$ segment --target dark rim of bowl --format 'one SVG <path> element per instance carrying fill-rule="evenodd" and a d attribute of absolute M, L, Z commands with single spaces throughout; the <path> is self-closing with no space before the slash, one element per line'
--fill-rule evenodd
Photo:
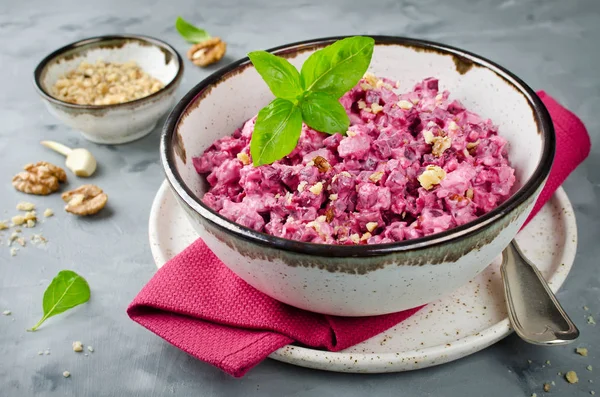
<path fill-rule="evenodd" d="M 177 84 L 183 75 L 184 69 L 183 59 L 173 47 L 165 42 L 149 36 L 133 34 L 124 34 L 122 35 L 111 35 L 97 36 L 80 40 L 66 45 L 54 51 L 42 59 L 42 60 L 36 67 L 34 71 L 34 84 L 39 94 L 47 100 L 58 105 L 76 109 L 86 109 L 90 110 L 97 109 L 109 109 L 132 105 L 151 100 Z M 72 50 L 91 44 L 99 43 L 112 40 L 135 40 L 152 44 L 170 53 L 177 62 L 177 73 L 173 79 L 160 90 L 147 96 L 131 101 L 122 103 L 105 105 L 85 105 L 69 103 L 56 98 L 47 92 L 42 85 L 40 80 L 43 72 L 48 64 L 66 52 Z"/>
<path fill-rule="evenodd" d="M 492 71 L 509 83 L 525 97 L 534 112 L 535 119 L 542 137 L 543 148 L 541 158 L 535 170 L 527 182 L 505 202 L 490 212 L 466 224 L 438 233 L 415 239 L 392 243 L 354 246 L 322 244 L 296 241 L 270 235 L 250 229 L 235 223 L 222 216 L 204 204 L 184 183 L 174 164 L 174 153 L 172 145 L 180 119 L 190 105 L 200 93 L 224 77 L 249 63 L 248 57 L 238 60 L 219 70 L 198 84 L 181 99 L 168 116 L 161 137 L 161 159 L 168 181 L 177 194 L 187 205 L 215 227 L 240 239 L 267 247 L 309 255 L 328 257 L 369 257 L 419 249 L 465 238 L 493 224 L 529 199 L 545 181 L 550 171 L 553 161 L 555 149 L 555 138 L 553 125 L 548 111 L 534 91 L 515 75 L 497 64 L 475 54 L 453 47 L 429 41 L 391 36 L 377 36 L 371 36 L 376 40 L 376 44 L 386 44 L 410 46 L 445 54 L 460 57 Z M 337 36 L 297 42 L 269 49 L 269 52 L 290 54 L 314 47 L 319 47 L 349 36 Z"/>

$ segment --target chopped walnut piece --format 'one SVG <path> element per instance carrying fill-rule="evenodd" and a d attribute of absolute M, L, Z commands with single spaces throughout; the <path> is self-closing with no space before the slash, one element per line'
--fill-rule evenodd
<path fill-rule="evenodd" d="M 371 106 L 372 113 L 375 114 L 376 114 L 382 111 L 383 110 L 383 106 L 382 106 L 377 103 L 373 103 Z"/>
<path fill-rule="evenodd" d="M 37 219 L 37 215 L 35 211 L 29 211 L 24 215 L 24 219 L 25 221 L 29 221 L 31 220 L 36 221 Z"/>
<path fill-rule="evenodd" d="M 304 191 L 307 184 L 307 182 L 305 181 L 301 181 L 298 185 L 297 189 L 299 192 L 303 192 Z"/>
<path fill-rule="evenodd" d="M 219 37 L 214 37 L 193 45 L 187 52 L 187 56 L 195 65 L 204 67 L 217 62 L 222 59 L 226 51 L 226 43 L 222 41 Z"/>
<path fill-rule="evenodd" d="M 324 157 L 320 156 L 316 156 L 313 160 L 314 164 L 321 173 L 324 173 L 328 171 L 331 167 L 331 166 L 328 161 Z"/>
<path fill-rule="evenodd" d="M 16 207 L 17 210 L 24 211 L 31 211 L 35 209 L 35 205 L 33 203 L 25 202 L 19 202 Z"/>
<path fill-rule="evenodd" d="M 9 227 L 6 222 L 7 221 L 0 221 L 0 230 L 5 230 L 9 228 Z"/>
<path fill-rule="evenodd" d="M 319 181 L 316 184 L 309 188 L 309 191 L 315 195 L 318 195 L 322 192 L 323 188 L 323 183 Z"/>
<path fill-rule="evenodd" d="M 586 357 L 588 355 L 588 351 L 587 348 L 578 348 L 580 347 L 576 348 L 576 353 L 582 356 Z"/>
<path fill-rule="evenodd" d="M 544 392 L 549 392 L 550 390 L 550 384 L 546 383 L 544 383 L 543 388 Z"/>
<path fill-rule="evenodd" d="M 335 216 L 334 208 L 330 206 L 330 207 L 327 208 L 325 216 L 326 216 L 326 219 L 325 219 L 327 223 L 331 223 L 333 220 Z"/>
<path fill-rule="evenodd" d="M 246 165 L 250 164 L 250 159 L 248 155 L 248 154 L 241 152 L 237 154 L 236 158 L 242 162 L 242 164 Z"/>
<path fill-rule="evenodd" d="M 474 193 L 473 189 L 470 188 L 466 190 L 465 196 L 470 199 L 473 199 L 474 195 Z"/>
<path fill-rule="evenodd" d="M 355 233 L 349 236 L 349 238 L 353 243 L 358 244 L 360 243 L 360 238 L 359 234 Z"/>
<path fill-rule="evenodd" d="M 13 216 L 11 220 L 13 225 L 16 226 L 22 225 L 27 222 L 26 221 L 25 217 L 21 215 Z"/>
<path fill-rule="evenodd" d="M 439 184 L 445 177 L 446 173 L 441 167 L 433 165 L 428 165 L 423 173 L 417 178 L 421 185 L 423 187 L 427 190 L 430 190 L 435 185 Z"/>
<path fill-rule="evenodd" d="M 52 164 L 43 161 L 35 164 L 27 164 L 24 168 L 24 170 L 13 177 L 12 183 L 15 189 L 25 193 L 39 195 L 47 195 L 59 190 L 59 182 L 65 182 L 67 178 L 65 171 L 61 168 Z"/>
<path fill-rule="evenodd" d="M 76 215 L 82 216 L 93 215 L 100 211 L 107 204 L 108 197 L 98 186 L 87 184 L 89 185 L 83 185 L 76 189 L 63 193 L 62 198 L 67 204 L 65 210 Z"/>
<path fill-rule="evenodd" d="M 412 109 L 413 105 L 413 103 L 409 101 L 405 100 L 401 100 L 397 103 L 398 107 L 399 107 L 404 110 L 408 110 Z"/>
<path fill-rule="evenodd" d="M 366 223 L 366 228 L 369 232 L 373 232 L 378 226 L 378 223 L 376 222 L 370 222 Z"/>
<path fill-rule="evenodd" d="M 30 220 L 27 220 L 26 226 L 27 228 L 31 228 L 35 227 L 36 223 L 34 220 L 28 219 Z"/>
<path fill-rule="evenodd" d="M 78 341 L 76 341 L 72 343 L 73 351 L 76 352 L 82 352 L 83 350 L 83 346 L 82 342 Z"/>
<path fill-rule="evenodd" d="M 569 383 L 573 384 L 578 382 L 579 380 L 577 375 L 575 371 L 569 371 L 565 374 L 565 378 Z"/>
<path fill-rule="evenodd" d="M 372 237 L 372 234 L 368 232 L 365 233 L 361 236 L 360 241 L 365 241 Z"/>
<path fill-rule="evenodd" d="M 44 211 L 44 214 L 43 212 L 44 217 L 50 217 L 54 215 L 54 213 L 52 209 L 48 208 Z"/>
<path fill-rule="evenodd" d="M 336 193 L 332 194 L 329 195 L 329 200 L 332 201 L 334 201 L 338 199 L 338 194 Z"/>
<path fill-rule="evenodd" d="M 380 171 L 376 171 L 378 172 L 375 172 L 369 176 L 369 180 L 370 180 L 374 183 L 375 183 L 379 182 L 382 178 L 384 174 L 384 173 Z"/>
<path fill-rule="evenodd" d="M 445 151 L 451 147 L 452 141 L 450 137 L 444 136 L 446 137 L 437 136 L 433 138 L 433 143 L 432 152 L 435 156 L 440 157 Z"/>

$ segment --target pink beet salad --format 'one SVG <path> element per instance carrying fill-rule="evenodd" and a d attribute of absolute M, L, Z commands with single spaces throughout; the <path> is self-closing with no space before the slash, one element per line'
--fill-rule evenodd
<path fill-rule="evenodd" d="M 340 99 L 350 118 L 351 123 L 346 135 L 320 133 L 304 125 L 298 144 L 291 154 L 273 164 L 253 167 L 250 152 L 250 142 L 256 118 L 251 119 L 231 135 L 220 139 L 193 162 L 198 174 L 205 175 L 210 187 L 202 199 L 205 204 L 223 216 L 246 227 L 275 236 L 305 242 L 348 245 L 390 243 L 417 238 L 444 231 L 471 221 L 495 208 L 508 198 L 515 180 L 514 171 L 507 160 L 507 141 L 497 134 L 497 129 L 491 122 L 466 109 L 458 100 L 449 98 L 449 91 L 439 91 L 437 78 L 426 78 L 410 91 L 399 95 L 396 82 L 366 74 L 360 82 Z"/>

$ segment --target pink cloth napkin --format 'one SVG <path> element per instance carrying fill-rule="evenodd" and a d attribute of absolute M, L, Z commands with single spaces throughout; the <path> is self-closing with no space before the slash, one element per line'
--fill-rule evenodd
<path fill-rule="evenodd" d="M 339 351 L 376 335 L 406 319 L 417 312 L 420 308 L 375 317 L 349 318 L 322 315 L 298 309 L 279 302 L 263 294 L 244 282 L 219 261 L 201 240 L 197 241 L 162 267 L 141 291 L 128 308 L 128 314 L 132 319 L 177 347 L 197 358 L 211 364 L 236 377 L 240 377 L 278 348 L 294 342 L 315 348 Z M 547 106 L 555 125 L 557 140 L 557 149 L 554 165 L 547 183 L 535 207 L 532 217 L 552 195 L 565 179 L 589 153 L 590 141 L 584 126 L 578 118 L 541 91 L 539 95 Z"/>

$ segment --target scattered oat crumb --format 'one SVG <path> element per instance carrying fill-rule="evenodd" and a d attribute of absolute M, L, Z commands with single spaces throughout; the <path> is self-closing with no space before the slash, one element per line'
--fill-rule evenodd
<path fill-rule="evenodd" d="M 90 352 L 94 352 L 94 348 L 91 346 L 87 346 L 88 351 Z"/>
<path fill-rule="evenodd" d="M 27 220 L 26 226 L 27 228 L 31 228 L 35 227 L 36 222 L 35 221 L 30 219 L 31 220 Z"/>
<path fill-rule="evenodd" d="M 18 249 L 19 248 L 13 247 L 11 248 L 10 249 L 10 255 L 14 257 L 15 256 L 17 255 Z"/>
<path fill-rule="evenodd" d="M 9 228 L 8 223 L 7 225 L 6 221 L 0 221 L 0 230 L 5 230 Z"/>
<path fill-rule="evenodd" d="M 595 395 L 595 391 L 593 390 L 591 390 L 590 393 L 591 395 Z"/>
<path fill-rule="evenodd" d="M 553 382 L 552 380 L 551 385 L 554 386 L 556 385 L 554 380 Z"/>
<path fill-rule="evenodd" d="M 550 360 L 547 360 L 546 363 L 547 365 L 551 365 L 551 364 Z"/>
<path fill-rule="evenodd" d="M 593 369 L 592 365 L 589 365 L 585 368 L 589 371 L 592 371 Z"/>
<path fill-rule="evenodd" d="M 565 379 L 571 384 L 577 383 L 579 380 L 577 375 L 575 371 L 568 371 L 565 375 Z"/>
<path fill-rule="evenodd" d="M 527 361 L 530 365 L 532 362 L 532 360 L 528 359 Z"/>
<path fill-rule="evenodd" d="M 18 237 L 16 240 L 18 244 L 22 247 L 24 247 L 26 244 L 26 242 L 24 238 L 22 237 Z"/>
<path fill-rule="evenodd" d="M 76 352 L 81 352 L 83 351 L 83 347 L 82 342 L 78 341 L 76 341 L 72 343 L 73 351 Z"/>
<path fill-rule="evenodd" d="M 63 374 L 64 377 L 67 378 L 71 376 L 69 375 L 71 375 L 69 371 L 64 371 Z"/>
<path fill-rule="evenodd" d="M 45 353 L 42 351 L 38 351 L 37 355 L 38 353 L 38 355 L 42 355 Z"/>
<path fill-rule="evenodd" d="M 44 217 L 52 217 L 54 214 L 53 210 L 49 208 L 47 208 L 44 212 L 44 214 L 43 212 Z"/>
<path fill-rule="evenodd" d="M 49 349 L 48 349 L 43 353 L 46 355 L 50 355 L 51 353 Z"/>
<path fill-rule="evenodd" d="M 590 310 L 589 309 L 589 307 L 585 306 L 583 306 L 583 309 L 586 311 Z"/>
<path fill-rule="evenodd" d="M 537 394 L 536 393 L 532 393 L 531 397 L 537 397 Z"/>
<path fill-rule="evenodd" d="M 579 347 L 575 349 L 576 353 L 582 356 L 586 357 L 588 355 L 588 351 L 587 348 L 581 348 Z"/>
<path fill-rule="evenodd" d="M 84 353 L 84 356 L 87 357 L 88 357 L 88 353 Z"/>
<path fill-rule="evenodd" d="M 546 383 L 544 383 L 543 388 L 544 392 L 549 392 L 550 390 L 550 384 Z"/>
<path fill-rule="evenodd" d="M 19 202 L 16 207 L 17 210 L 24 211 L 31 211 L 35 209 L 35 205 L 33 203 L 25 202 Z"/>
<path fill-rule="evenodd" d="M 558 372 L 557 374 L 558 376 L 562 376 L 562 372 Z"/>
<path fill-rule="evenodd" d="M 8 316 L 12 314 L 13 313 L 9 310 L 6 310 L 2 312 L 3 315 Z"/>
<path fill-rule="evenodd" d="M 587 321 L 589 325 L 590 324 L 595 325 L 596 323 L 593 317 L 591 315 L 587 317 Z"/>

